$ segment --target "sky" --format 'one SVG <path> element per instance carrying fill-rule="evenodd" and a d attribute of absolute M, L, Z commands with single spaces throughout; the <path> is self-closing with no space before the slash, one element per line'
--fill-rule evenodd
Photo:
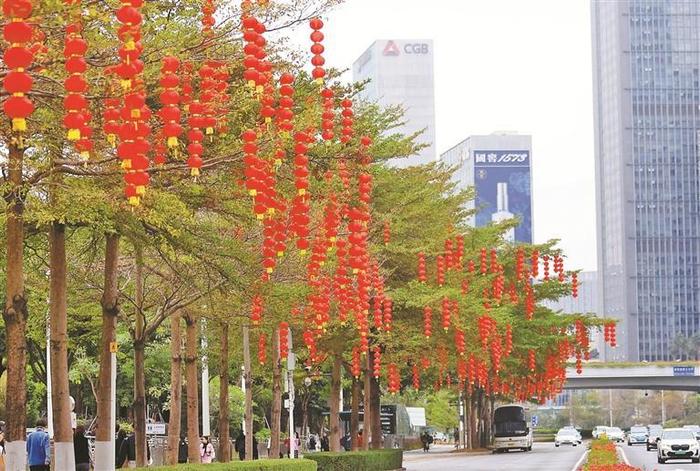
<path fill-rule="evenodd" d="M 439 154 L 471 134 L 489 134 L 495 131 L 515 131 L 533 136 L 533 228 L 535 243 L 557 238 L 567 257 L 567 267 L 594 271 L 596 264 L 594 170 L 590 13 L 588 0 L 348 0 L 324 17 L 327 66 L 347 69 L 375 39 L 396 39 L 425 38 L 434 40 L 436 120 L 436 146 Z M 308 29 L 302 28 L 293 35 L 293 40 L 308 47 Z"/>

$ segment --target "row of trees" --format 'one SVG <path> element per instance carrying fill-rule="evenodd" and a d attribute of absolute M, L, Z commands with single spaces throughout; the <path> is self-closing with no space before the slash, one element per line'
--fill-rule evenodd
<path fill-rule="evenodd" d="M 31 90 L 20 92 L 6 79 L 4 99 L 29 97 L 36 109 L 21 122 L 4 106 L 14 125 L 4 127 L 3 193 L 6 205 L 3 223 L 5 304 L 3 309 L 8 470 L 24 469 L 24 439 L 28 407 L 33 414 L 41 407 L 41 389 L 35 383 L 46 375 L 42 346 L 49 321 L 53 417 L 58 469 L 72 469 L 69 390 L 82 390 L 80 405 L 96 415 L 98 458 L 111 456 L 110 349 L 120 343 L 119 404 L 128 407 L 137 437 L 137 463 L 144 466 L 147 403 L 159 403 L 170 411 L 170 462 L 179 431 L 183 369 L 192 460 L 198 460 L 198 359 L 205 354 L 219 383 L 218 434 L 226 442 L 231 428 L 229 383 L 237 381 L 239 365 L 244 365 L 246 430 L 253 430 L 254 389 L 266 392 L 270 428 L 273 457 L 278 453 L 281 427 L 281 369 L 288 355 L 287 332 L 291 331 L 297 357 L 316 375 L 329 372 L 330 444 L 339 448 L 338 396 L 343 369 L 352 380 L 352 437 L 356 436 L 362 406 L 368 446 L 381 447 L 379 396 L 412 387 L 457 388 L 466 394 L 473 447 L 489 437 L 489 412 L 498 396 L 541 401 L 560 390 L 566 359 L 588 355 L 587 329 L 602 322 L 586 316 L 559 316 L 538 303 L 576 291 L 575 273 L 563 269 L 564 256 L 553 242 L 539 246 L 506 244 L 501 236 L 515 221 L 478 229 L 465 227 L 465 204 L 472 195 L 454 190 L 449 169 L 432 166 L 404 169 L 387 168 L 381 162 L 416 152 L 416 137 L 393 134 L 400 112 L 352 102 L 360 85 L 342 85 L 324 68 L 323 25 L 317 16 L 337 2 L 329 0 L 288 4 L 264 1 L 217 5 L 212 2 L 147 2 L 124 0 L 108 8 L 76 1 L 31 3 L 26 0 L 5 0 L 4 17 L 29 25 L 30 38 L 5 36 L 13 47 L 26 48 L 32 63 L 20 67 L 5 58 L 5 78 L 29 72 Z M 312 72 L 269 33 L 308 22 L 311 35 Z M 164 376 L 162 343 L 169 343 L 170 378 Z M 252 433 L 248 433 L 246 451 L 252 455 Z M 199 348 L 202 333 L 208 340 L 205 352 Z"/>

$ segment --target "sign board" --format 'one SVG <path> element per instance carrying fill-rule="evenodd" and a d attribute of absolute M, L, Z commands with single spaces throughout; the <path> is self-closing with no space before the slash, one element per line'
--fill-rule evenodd
<path fill-rule="evenodd" d="M 531 423 L 533 428 L 537 426 L 538 424 L 538 417 L 537 415 L 533 415 L 531 419 Z"/>
<path fill-rule="evenodd" d="M 380 418 L 382 431 L 384 435 L 391 435 L 396 434 L 396 405 L 382 405 L 380 408 Z"/>
<path fill-rule="evenodd" d="M 528 150 L 474 150 L 474 184 L 476 192 L 476 227 L 483 227 L 493 222 L 497 222 L 516 217 L 520 222 L 516 228 L 505 235 L 510 241 L 532 243 L 532 210 L 531 191 L 530 154 Z"/>
<path fill-rule="evenodd" d="M 164 423 L 147 423 L 146 426 L 146 434 L 149 435 L 166 435 L 166 424 Z"/>
<path fill-rule="evenodd" d="M 693 366 L 673 366 L 673 376 L 695 376 L 695 367 Z"/>
<path fill-rule="evenodd" d="M 286 409 L 289 409 L 289 399 L 284 399 L 284 406 L 282 406 Z"/>

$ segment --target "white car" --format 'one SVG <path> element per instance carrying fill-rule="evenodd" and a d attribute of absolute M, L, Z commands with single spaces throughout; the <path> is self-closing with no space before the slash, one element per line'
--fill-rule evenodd
<path fill-rule="evenodd" d="M 615 442 L 624 442 L 625 438 L 624 433 L 619 427 L 606 427 L 605 433 L 608 439 Z"/>
<path fill-rule="evenodd" d="M 639 444 L 646 445 L 648 440 L 648 436 L 649 434 L 648 429 L 644 426 L 632 426 L 627 436 L 627 443 L 629 447 L 635 444 Z"/>
<path fill-rule="evenodd" d="M 576 446 L 582 443 L 582 438 L 579 432 L 572 428 L 561 428 L 557 433 L 555 437 L 555 447 L 558 447 L 563 444 L 569 444 L 573 446 Z"/>
<path fill-rule="evenodd" d="M 697 440 L 700 440 L 700 425 L 685 425 L 684 424 L 683 429 L 685 429 L 693 431 L 695 435 Z"/>
<path fill-rule="evenodd" d="M 658 463 L 662 464 L 671 459 L 691 459 L 693 463 L 700 463 L 700 446 L 692 430 L 679 428 L 675 428 L 664 430 L 658 443 L 657 455 Z"/>
<path fill-rule="evenodd" d="M 592 437 L 595 439 L 599 439 L 602 434 L 604 434 L 607 428 L 606 426 L 597 426 L 593 429 L 592 433 Z"/>

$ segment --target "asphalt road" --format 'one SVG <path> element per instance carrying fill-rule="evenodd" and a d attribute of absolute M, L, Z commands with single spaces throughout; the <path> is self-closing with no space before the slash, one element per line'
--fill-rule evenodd
<path fill-rule="evenodd" d="M 620 448 L 628 460 L 630 465 L 637 467 L 645 471 L 651 471 L 655 470 L 662 471 L 691 470 L 696 471 L 700 470 L 700 465 L 694 464 L 689 460 L 674 460 L 668 461 L 664 464 L 658 464 L 657 459 L 657 454 L 656 450 L 646 451 L 646 446 L 636 445 L 632 446 L 622 445 Z"/>
<path fill-rule="evenodd" d="M 581 446 L 574 447 L 566 446 L 555 448 L 554 443 L 535 443 L 532 452 L 511 451 L 506 453 L 471 455 L 464 453 L 449 453 L 454 449 L 450 446 L 441 446 L 433 447 L 429 453 L 418 451 L 409 452 L 404 454 L 404 467 L 409 471 L 440 471 L 444 470 L 455 471 L 548 471 L 571 471 L 586 451 L 586 442 Z"/>

